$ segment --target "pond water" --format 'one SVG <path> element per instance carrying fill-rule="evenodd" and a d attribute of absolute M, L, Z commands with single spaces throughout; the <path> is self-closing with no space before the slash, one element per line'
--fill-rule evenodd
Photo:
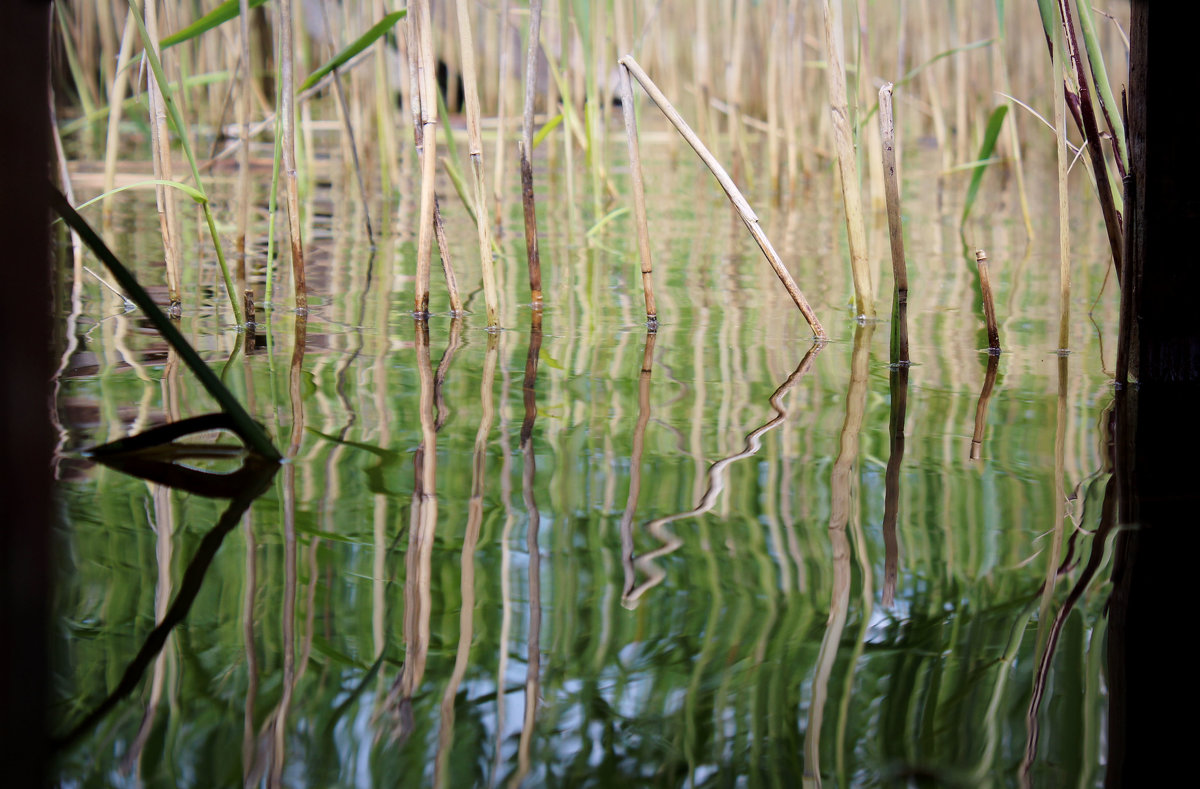
<path fill-rule="evenodd" d="M 437 280 L 427 329 L 412 320 L 414 191 L 390 206 L 397 229 L 370 249 L 349 175 L 326 160 L 310 173 L 305 198 L 311 315 L 298 321 L 281 284 L 251 347 L 241 348 L 200 223 L 189 213 L 182 330 L 293 460 L 221 499 L 150 483 L 89 461 L 79 450 L 216 407 L 156 333 L 85 271 L 73 292 L 70 254 L 62 253 L 62 339 L 56 415 L 61 437 L 53 711 L 57 781 L 69 785 L 504 786 L 577 785 L 766 786 L 1101 784 L 1107 721 L 1104 649 L 1112 519 L 1104 506 L 1111 476 L 1106 448 L 1117 308 L 1113 282 L 1087 318 L 1109 265 L 1103 225 L 1084 174 L 1075 174 L 1070 354 L 1058 354 L 1058 247 L 1053 168 L 1027 165 L 1036 239 L 1027 245 L 1013 178 L 990 171 L 963 240 L 957 227 L 967 174 L 938 174 L 937 156 L 914 145 L 905 152 L 905 215 L 910 277 L 911 369 L 888 368 L 889 324 L 854 321 L 843 222 L 831 166 L 810 175 L 789 206 L 776 206 L 761 175 L 747 195 L 832 338 L 819 347 L 713 181 L 684 147 L 663 137 L 646 142 L 660 329 L 647 333 L 630 215 L 588 232 L 607 209 L 584 162 L 539 161 L 540 230 L 547 304 L 540 316 L 528 307 L 518 200 L 503 206 L 501 332 L 485 331 L 473 231 L 450 187 L 441 191 L 456 267 L 474 313 L 454 321 Z M 152 194 L 127 199 L 106 236 L 146 284 L 161 285 L 161 245 Z M 973 259 L 976 246 L 991 257 L 1005 352 L 990 369 Z M 885 219 L 869 216 L 881 316 L 891 300 Z M 193 466 L 229 472 L 237 461 L 208 459 Z M 215 181 L 215 194 L 233 194 L 231 177 Z M 254 250 L 261 299 L 263 241 Z"/>

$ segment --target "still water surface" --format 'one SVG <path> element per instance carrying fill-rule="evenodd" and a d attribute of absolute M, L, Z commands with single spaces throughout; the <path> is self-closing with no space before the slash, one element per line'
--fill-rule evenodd
<path fill-rule="evenodd" d="M 78 450 L 215 408 L 161 340 L 85 271 L 71 291 L 72 260 L 64 256 L 63 359 L 56 406 L 61 435 L 54 701 L 58 780 L 65 785 L 508 786 L 526 785 L 841 786 L 933 781 L 946 785 L 1097 785 L 1103 777 L 1106 707 L 1104 652 L 1111 527 L 1102 510 L 1110 475 L 1105 445 L 1117 302 L 1111 284 L 1095 310 L 1099 332 L 1086 317 L 1108 265 L 1101 221 L 1078 182 L 1070 356 L 1056 355 L 1058 261 L 1052 184 L 1031 177 L 1038 238 L 1027 247 L 1014 193 L 993 174 L 963 243 L 956 226 L 966 176 L 939 176 L 913 152 L 905 188 L 913 368 L 888 368 L 889 324 L 854 322 L 841 219 L 830 168 L 813 175 L 790 208 L 774 206 L 761 183 L 751 202 L 833 339 L 819 347 L 709 177 L 673 144 L 660 150 L 650 209 L 662 327 L 645 332 L 632 227 L 626 214 L 596 232 L 586 169 L 569 182 L 546 167 L 541 211 L 547 307 L 539 317 L 526 306 L 519 204 L 505 207 L 502 332 L 485 332 L 479 291 L 465 320 L 451 320 L 437 282 L 428 330 L 411 320 L 414 205 L 396 205 L 397 232 L 370 251 L 341 168 L 310 184 L 306 206 L 312 312 L 305 325 L 286 309 L 286 284 L 248 352 L 241 349 L 210 259 L 192 261 L 182 329 L 294 460 L 233 501 L 168 489 L 87 461 Z M 107 237 L 148 283 L 159 283 L 157 221 L 150 196 L 119 216 Z M 1005 350 L 990 375 L 973 263 L 977 245 L 992 257 Z M 465 290 L 477 289 L 471 230 L 448 189 L 442 197 Z M 888 311 L 886 219 L 875 215 L 872 245 Z M 230 472 L 238 463 L 215 458 L 193 466 Z"/>

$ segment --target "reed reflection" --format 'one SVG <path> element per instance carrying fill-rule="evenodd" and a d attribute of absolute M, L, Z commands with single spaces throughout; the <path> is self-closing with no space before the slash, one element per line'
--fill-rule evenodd
<path fill-rule="evenodd" d="M 666 572 L 656 564 L 656 560 L 678 550 L 684 542 L 667 528 L 670 523 L 704 514 L 713 508 L 725 487 L 725 471 L 732 463 L 755 455 L 760 449 L 762 436 L 784 422 L 789 415 L 781 400 L 810 370 L 823 344 L 815 341 L 794 370 L 769 398 L 769 402 L 776 415 L 746 435 L 742 450 L 718 460 L 709 467 L 707 474 L 707 487 L 694 508 L 653 520 L 646 524 L 645 530 L 660 543 L 660 547 L 638 555 L 633 551 L 632 540 L 626 541 L 623 534 L 623 559 L 626 580 L 621 603 L 628 608 L 634 608 L 648 591 L 666 579 Z M 636 583 L 639 572 L 645 579 L 640 584 Z M 648 420 L 648 400 L 643 411 Z M 649 375 L 642 373 L 648 388 Z"/>
<path fill-rule="evenodd" d="M 900 503 L 900 476 L 905 449 L 905 425 L 910 367 L 906 364 L 892 365 L 889 373 L 890 401 L 889 433 L 890 451 L 885 476 L 885 505 L 882 528 L 885 551 L 884 582 L 882 593 L 882 604 L 886 607 L 893 606 L 897 587 L 899 560 L 899 549 L 897 526 Z"/>
<path fill-rule="evenodd" d="M 539 539 L 540 515 L 534 491 L 536 471 L 536 455 L 533 444 L 533 432 L 537 415 L 537 398 L 536 387 L 542 338 L 542 311 L 535 308 L 531 314 L 529 341 L 523 381 L 524 416 L 520 433 L 523 462 L 522 479 L 522 494 L 528 517 L 527 538 L 528 584 L 528 624 L 524 711 L 522 727 L 518 747 L 518 766 L 508 786 L 514 789 L 520 785 L 530 770 L 530 752 L 536 721 L 538 699 L 540 691 L 540 646 L 542 611 L 541 606 L 540 551 Z"/>
<path fill-rule="evenodd" d="M 806 786 L 821 787 L 820 745 L 829 683 L 848 616 L 851 581 L 851 547 L 847 532 L 851 517 L 853 473 L 858 460 L 859 442 L 866 406 L 870 338 L 874 324 L 859 324 L 855 333 L 850 376 L 846 399 L 846 411 L 840 435 L 839 450 L 831 473 L 829 533 L 833 574 L 830 613 L 818 654 L 804 744 L 805 763 L 804 782 Z M 869 612 L 864 612 L 864 619 L 869 619 Z"/>
<path fill-rule="evenodd" d="M 982 447 L 986 428 L 988 407 L 997 375 L 999 358 L 998 354 L 989 353 L 984 380 L 977 403 L 972 440 L 969 456 L 971 460 L 979 460 L 982 456 Z"/>
<path fill-rule="evenodd" d="M 435 765 L 434 786 L 449 786 L 446 769 L 452 748 L 455 730 L 455 704 L 458 691 L 467 669 L 474 632 L 475 598 L 475 558 L 483 517 L 483 501 L 488 443 L 494 419 L 493 393 L 498 354 L 498 334 L 488 333 L 480 393 L 482 413 L 473 448 L 471 494 L 461 559 L 460 593 L 462 602 L 459 620 L 459 634 L 454 667 L 441 701 L 441 720 Z"/>
<path fill-rule="evenodd" d="M 272 736 L 272 750 L 270 756 L 269 786 L 282 786 L 282 776 L 286 753 L 287 722 L 297 681 L 295 646 L 295 612 L 296 608 L 298 549 L 296 533 L 296 462 L 284 464 L 283 479 L 284 583 L 282 602 L 281 630 L 282 646 L 282 688 L 280 701 L 268 720 Z M 292 355 L 289 367 L 288 388 L 291 419 L 291 429 L 288 456 L 295 459 L 299 452 L 305 429 L 305 415 L 303 399 L 302 379 L 307 337 L 307 314 L 299 311 L 295 318 Z"/>
<path fill-rule="evenodd" d="M 394 720 L 393 737 L 401 745 L 407 740 L 415 726 L 411 701 L 424 676 L 429 649 L 431 602 L 432 552 L 437 520 L 436 473 L 437 448 L 435 376 L 431 360 L 428 322 L 418 319 L 414 323 L 416 362 L 419 382 L 418 415 L 422 439 L 414 455 L 414 486 L 410 512 L 409 539 L 405 560 L 403 635 L 405 647 L 405 657 L 401 673 L 389 694 L 386 706 Z"/>

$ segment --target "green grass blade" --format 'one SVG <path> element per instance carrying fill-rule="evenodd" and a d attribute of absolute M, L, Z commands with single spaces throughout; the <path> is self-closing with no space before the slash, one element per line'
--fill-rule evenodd
<path fill-rule="evenodd" d="M 106 198 L 126 190 L 150 186 L 161 185 L 178 189 L 186 194 L 198 204 L 203 204 L 208 202 L 206 195 L 200 191 L 188 185 L 173 180 L 157 179 L 148 179 L 119 187 L 95 197 L 77 206 L 75 210 L 81 210 Z"/>
<path fill-rule="evenodd" d="M 1054 40 L 1053 32 L 1056 24 L 1055 7 L 1056 0 L 1037 0 L 1043 28 L 1048 40 Z"/>
<path fill-rule="evenodd" d="M 1110 131 L 1116 139 L 1122 172 L 1129 172 L 1128 152 L 1124 125 L 1115 114 L 1119 107 L 1113 94 L 1101 48 L 1092 19 L 1093 14 L 1090 0 L 1077 0 L 1077 13 L 1091 72 L 1103 114 Z"/>
<path fill-rule="evenodd" d="M 343 65 L 352 58 L 364 50 L 382 36 L 407 14 L 406 8 L 387 15 L 357 39 L 339 52 L 330 60 L 313 72 L 299 87 L 298 92 L 302 92 L 313 86 L 324 76 Z"/>
<path fill-rule="evenodd" d="M 252 419 L 233 395 L 222 383 L 129 271 L 110 250 L 85 220 L 80 216 L 56 187 L 49 185 L 51 205 L 106 266 L 121 287 L 174 349 L 232 421 L 238 434 L 251 449 L 270 461 L 279 461 L 283 458 L 260 425 Z"/>
<path fill-rule="evenodd" d="M 1009 108 L 1007 104 L 1002 104 L 994 110 L 989 118 L 977 159 L 979 163 L 975 167 L 966 195 L 961 221 L 960 228 L 966 223 L 979 189 L 985 171 L 991 158 L 1001 129 Z"/>
<path fill-rule="evenodd" d="M 532 147 L 535 151 L 545 138 L 558 126 L 563 122 L 564 118 L 563 114 L 559 113 L 545 123 L 532 139 Z"/>
<path fill-rule="evenodd" d="M 165 49 L 194 38 L 226 22 L 236 18 L 240 15 L 239 0 L 226 0 L 210 12 L 188 26 L 161 40 L 160 47 Z M 249 0 L 248 7 L 253 8 L 263 5 L 268 0 Z"/>
<path fill-rule="evenodd" d="M 912 68 L 902 77 L 894 82 L 894 88 L 899 88 L 912 80 L 924 70 L 941 60 L 958 54 L 976 49 L 987 47 L 997 42 L 997 39 L 991 38 L 972 42 L 940 52 L 922 63 Z M 878 110 L 878 101 L 876 101 L 858 124 L 860 127 L 871 119 Z M 856 70 L 848 67 L 847 71 Z M 818 67 L 825 68 L 823 63 Z"/>
<path fill-rule="evenodd" d="M 79 131 L 91 123 L 108 118 L 112 105 L 106 104 L 95 108 L 91 111 L 71 120 L 63 122 L 58 129 L 62 136 L 66 137 Z M 193 75 L 182 81 L 178 81 L 173 85 L 172 90 L 179 90 L 181 85 L 190 88 L 210 85 L 230 80 L 230 73 L 226 71 L 219 71 L 203 74 Z M 122 108 L 126 112 L 143 105 L 144 99 L 138 95 L 123 100 Z"/>
<path fill-rule="evenodd" d="M 603 217 L 584 233 L 586 237 L 591 238 L 596 234 L 606 225 L 612 221 L 629 212 L 628 206 L 622 206 L 611 211 Z"/>

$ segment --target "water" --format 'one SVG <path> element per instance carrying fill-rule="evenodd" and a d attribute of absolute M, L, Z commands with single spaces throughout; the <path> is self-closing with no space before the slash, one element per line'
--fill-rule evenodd
<path fill-rule="evenodd" d="M 630 217 L 619 217 L 597 232 L 587 171 L 544 166 L 539 188 L 547 305 L 540 319 L 526 306 L 519 203 L 508 204 L 502 262 L 502 332 L 484 331 L 480 291 L 465 322 L 451 321 L 438 280 L 427 334 L 411 321 L 414 204 L 401 201 L 399 231 L 369 254 L 347 176 L 335 167 L 309 185 L 307 208 L 312 312 L 305 326 L 285 309 L 287 285 L 251 353 L 241 351 L 210 259 L 189 264 L 182 329 L 293 459 L 251 506 L 163 488 L 80 458 L 76 450 L 215 408 L 158 337 L 85 272 L 74 313 L 65 292 L 63 334 L 76 337 L 59 378 L 60 466 L 53 718 L 58 735 L 57 778 L 63 785 L 514 786 L 523 785 L 840 786 L 932 781 L 950 785 L 1100 784 L 1106 744 L 1105 620 L 1111 527 L 1101 515 L 1110 471 L 1105 446 L 1117 299 L 1110 283 L 1091 323 L 1085 316 L 1109 266 L 1101 218 L 1078 180 L 1070 356 L 1056 355 L 1058 282 L 1053 183 L 1030 172 L 1037 241 L 1027 247 L 1012 182 L 990 172 L 964 245 L 956 226 L 966 176 L 938 177 L 915 148 L 905 161 L 913 368 L 888 368 L 888 323 L 856 324 L 831 169 L 813 174 L 791 210 L 773 206 L 763 182 L 749 195 L 767 230 L 833 338 L 819 347 L 709 177 L 677 145 L 657 143 L 650 207 L 661 329 L 646 334 Z M 119 216 L 114 245 L 152 285 L 161 281 L 152 196 Z M 973 269 L 975 246 L 990 253 L 1004 348 L 988 398 L 986 342 Z M 463 288 L 477 290 L 471 229 L 449 189 L 442 196 Z M 886 270 L 886 219 L 872 220 L 876 270 Z M 197 465 L 228 472 L 237 464 L 217 459 Z"/>

